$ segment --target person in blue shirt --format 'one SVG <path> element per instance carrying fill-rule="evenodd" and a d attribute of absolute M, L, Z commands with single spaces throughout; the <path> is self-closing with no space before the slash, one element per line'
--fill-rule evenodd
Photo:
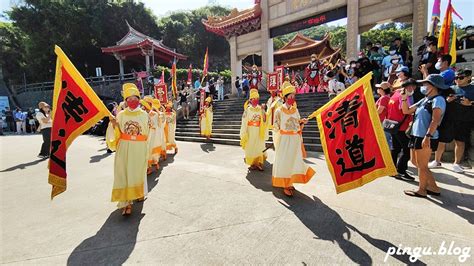
<path fill-rule="evenodd" d="M 199 79 L 199 78 L 195 81 L 194 86 L 194 87 L 197 91 L 198 90 L 201 88 L 201 83 Z"/>
<path fill-rule="evenodd" d="M 440 189 L 437 185 L 432 173 L 428 167 L 429 160 L 432 152 L 437 150 L 439 134 L 438 128 L 443 118 L 446 108 L 446 101 L 440 93 L 450 87 L 446 85 L 442 76 L 438 74 L 431 74 L 424 79 L 416 82 L 423 85 L 420 90 L 426 97 L 409 107 L 407 102 L 408 94 L 402 91 L 402 110 L 404 114 L 409 115 L 414 114 L 414 120 L 412 125 L 411 136 L 409 146 L 412 151 L 412 162 L 418 168 L 419 186 L 418 190 L 407 190 L 403 192 L 407 195 L 415 197 L 426 198 L 428 194 L 438 196 L 440 195 Z"/>
<path fill-rule="evenodd" d="M 435 65 L 436 70 L 440 71 L 440 75 L 442 76 L 446 86 L 452 86 L 454 83 L 455 78 L 455 74 L 454 70 L 450 67 L 452 60 L 452 59 L 451 55 L 447 54 L 439 57 L 437 62 Z M 425 78 L 429 75 L 428 70 L 426 67 L 422 67 L 421 70 L 422 73 L 424 78 Z"/>

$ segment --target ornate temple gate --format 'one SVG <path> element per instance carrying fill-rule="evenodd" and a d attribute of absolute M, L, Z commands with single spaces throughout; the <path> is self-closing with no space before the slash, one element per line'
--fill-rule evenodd
<path fill-rule="evenodd" d="M 392 21 L 401 22 L 413 22 L 412 52 L 416 53 L 416 47 L 422 44 L 422 38 L 427 34 L 427 0 L 400 0 L 396 1 L 388 0 L 256 0 L 254 7 L 240 11 L 234 10 L 226 17 L 212 17 L 202 21 L 207 30 L 227 38 L 230 45 L 231 59 L 232 85 L 236 76 L 242 76 L 242 60 L 248 55 L 257 54 L 262 56 L 262 70 L 272 72 L 274 64 L 273 56 L 273 37 L 319 25 L 342 18 L 347 16 L 347 26 L 346 53 L 348 58 L 356 58 L 359 47 L 359 34 L 370 29 L 378 24 Z M 416 54 L 412 58 L 417 59 Z M 232 93 L 236 93 L 235 88 Z"/>

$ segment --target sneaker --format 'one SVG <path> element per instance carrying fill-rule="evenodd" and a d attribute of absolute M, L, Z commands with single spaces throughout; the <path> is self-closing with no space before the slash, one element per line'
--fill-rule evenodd
<path fill-rule="evenodd" d="M 434 160 L 435 161 L 433 161 L 428 164 L 428 168 L 432 169 L 433 168 L 438 168 L 442 166 L 442 165 L 441 163 Z"/>
<path fill-rule="evenodd" d="M 452 168 L 454 172 L 459 173 L 463 173 L 464 171 L 462 167 L 460 166 L 462 165 L 457 164 L 453 164 L 453 168 Z"/>

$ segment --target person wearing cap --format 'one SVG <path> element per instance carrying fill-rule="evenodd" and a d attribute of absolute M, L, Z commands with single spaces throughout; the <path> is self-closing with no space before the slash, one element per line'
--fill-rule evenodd
<path fill-rule="evenodd" d="M 250 104 L 246 107 L 242 117 L 240 132 L 240 143 L 245 152 L 245 163 L 250 166 L 249 169 L 263 171 L 263 166 L 267 156 L 263 151 L 265 150 L 266 128 L 266 115 L 263 107 L 259 105 L 259 94 L 257 90 L 252 89 L 250 92 Z"/>
<path fill-rule="evenodd" d="M 441 167 L 441 159 L 444 152 L 446 144 L 455 141 L 455 160 L 452 168 L 454 172 L 463 173 L 464 169 L 461 165 L 464 155 L 466 142 L 469 142 L 471 130 L 474 124 L 474 85 L 471 85 L 472 71 L 467 69 L 461 69 L 456 72 L 456 86 L 453 87 L 453 93 L 447 97 L 447 107 L 446 114 L 440 127 L 440 135 L 438 148 L 435 154 L 435 160 L 429 163 L 428 167 L 432 168 Z"/>
<path fill-rule="evenodd" d="M 36 117 L 35 117 L 38 121 L 40 125 L 40 131 L 42 135 L 43 141 L 40 152 L 37 157 L 44 158 L 48 158 L 50 154 L 51 132 L 52 123 L 52 119 L 50 113 L 50 107 L 47 103 L 43 102 L 39 102 L 38 106 L 40 111 L 36 113 Z"/>
<path fill-rule="evenodd" d="M 273 129 L 274 120 L 275 116 L 274 115 L 276 110 L 283 105 L 283 101 L 280 96 L 281 92 L 277 90 L 272 90 L 274 91 L 270 91 L 270 97 L 267 101 L 266 108 L 267 108 L 266 113 L 267 129 L 273 130 L 272 131 L 272 136 L 276 135 Z"/>
<path fill-rule="evenodd" d="M 156 131 L 159 127 L 158 114 L 153 110 L 152 106 L 153 102 L 153 98 L 148 95 L 143 98 L 141 103 L 143 110 L 148 113 L 149 119 L 149 132 L 147 140 L 148 150 L 147 170 L 147 174 L 151 174 L 156 166 L 156 171 L 159 167 L 159 157 L 161 152 L 160 141 L 155 137 L 157 136 Z"/>
<path fill-rule="evenodd" d="M 403 113 L 407 115 L 414 115 L 414 120 L 412 126 L 409 146 L 413 151 L 413 156 L 412 161 L 418 170 L 419 182 L 418 190 L 405 190 L 404 193 L 409 196 L 426 198 L 428 194 L 438 196 L 440 195 L 440 189 L 437 185 L 432 173 L 428 166 L 429 161 L 432 151 L 436 151 L 438 144 L 439 135 L 438 128 L 443 118 L 446 108 L 446 102 L 440 92 L 449 88 L 444 82 L 443 76 L 437 74 L 431 74 L 426 79 L 417 81 L 423 85 L 420 90 L 426 97 L 413 105 L 409 106 L 407 93 L 402 93 L 402 105 Z"/>
<path fill-rule="evenodd" d="M 146 193 L 146 189 L 147 164 L 149 156 L 147 143 L 149 132 L 149 117 L 147 113 L 140 108 L 140 92 L 134 83 L 124 83 L 122 92 L 124 100 L 126 101 L 127 107 L 117 114 L 116 118 L 111 119 L 112 125 L 120 130 L 120 134 L 115 155 L 114 168 L 114 181 L 111 199 L 112 202 L 118 202 L 117 207 L 122 210 L 122 215 L 130 215 L 132 211 L 132 206 L 133 200 L 143 199 Z"/>
<path fill-rule="evenodd" d="M 200 116 L 200 130 L 201 136 L 205 137 L 208 141 L 211 137 L 212 133 L 213 113 L 212 105 L 212 101 L 211 97 L 207 97 L 205 100 L 203 111 L 201 115 Z"/>
<path fill-rule="evenodd" d="M 407 100 L 410 105 L 414 103 L 412 96 L 416 87 L 416 81 L 410 78 L 402 83 L 402 89 L 395 90 L 389 101 L 388 106 L 387 119 L 397 122 L 399 126 L 396 133 L 391 133 L 392 144 L 391 153 L 392 159 L 397 169 L 397 175 L 393 176 L 398 179 L 402 179 L 410 181 L 415 179 L 407 173 L 408 166 L 408 162 L 410 159 L 409 139 L 405 132 L 409 127 L 409 125 L 412 120 L 412 115 L 404 114 L 402 107 L 403 102 L 402 98 L 402 94 L 407 95 Z"/>
<path fill-rule="evenodd" d="M 293 196 L 295 189 L 293 183 L 306 183 L 312 178 L 315 173 L 313 169 L 304 162 L 303 157 L 302 138 L 300 134 L 302 130 L 302 125 L 307 123 L 309 119 L 301 119 L 300 115 L 295 102 L 296 89 L 288 82 L 282 83 L 282 95 L 285 103 L 275 111 L 275 118 L 274 129 L 276 133 L 273 137 L 275 144 L 275 157 L 273 165 L 272 178 L 272 186 L 283 188 L 284 195 Z"/>
<path fill-rule="evenodd" d="M 411 73 L 408 67 L 404 66 L 403 66 L 396 70 L 396 74 L 397 78 L 393 83 L 391 87 L 392 87 L 393 90 L 400 89 L 403 82 L 410 78 L 411 78 Z"/>
<path fill-rule="evenodd" d="M 391 46 L 389 49 L 389 54 L 384 57 L 382 61 L 382 71 L 384 80 L 386 80 L 388 77 L 387 71 L 388 69 L 392 64 L 391 59 L 392 61 L 393 56 L 397 55 L 397 49 L 395 46 Z M 402 61 L 400 57 L 400 64 L 403 64 L 403 59 Z"/>
<path fill-rule="evenodd" d="M 166 159 L 166 147 L 165 126 L 165 118 L 160 101 L 156 98 L 152 100 L 152 106 L 153 110 L 157 113 L 158 117 L 158 123 L 157 127 L 155 131 L 156 137 L 155 136 L 156 144 L 155 149 L 153 153 L 154 159 L 158 161 L 161 157 L 163 160 Z"/>
<path fill-rule="evenodd" d="M 178 150 L 178 148 L 176 144 L 175 136 L 176 126 L 176 113 L 173 109 L 173 105 L 172 101 L 168 101 L 165 106 L 165 110 L 164 115 L 165 126 L 164 130 L 166 141 L 166 151 L 170 150 L 174 150 L 174 154 L 177 154 Z"/>
<path fill-rule="evenodd" d="M 377 113 L 378 111 L 380 122 L 382 123 L 387 117 L 389 100 L 390 102 L 391 87 L 390 83 L 386 82 L 383 82 L 379 84 L 376 84 L 377 92 L 380 96 L 376 103 Z M 390 149 L 392 149 L 392 142 L 390 133 L 384 131 Z"/>

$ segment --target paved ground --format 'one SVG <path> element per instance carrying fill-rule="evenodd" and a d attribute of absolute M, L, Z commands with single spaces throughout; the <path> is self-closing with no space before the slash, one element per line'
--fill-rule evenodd
<path fill-rule="evenodd" d="M 53 201 L 49 199 L 50 187 L 47 183 L 47 162 L 36 159 L 41 140 L 40 135 L 30 136 L 9 136 L 0 138 L 1 158 L 0 176 L 1 180 L 1 263 L 10 264 L 153 264 L 335 264 L 384 264 L 404 264 L 410 262 L 408 255 L 385 256 L 388 249 L 398 247 L 431 247 L 434 252 L 445 241 L 446 248 L 454 241 L 455 252 L 462 252 L 474 246 L 474 172 L 459 176 L 447 170 L 435 170 L 443 195 L 440 199 L 422 199 L 405 197 L 401 190 L 415 188 L 416 183 L 408 183 L 388 177 L 381 178 L 361 188 L 337 196 L 321 154 L 311 152 L 308 161 L 318 172 L 308 185 L 296 186 L 299 191 L 294 198 L 288 199 L 278 190 L 271 189 L 271 164 L 264 173 L 248 173 L 242 159 L 243 153 L 238 147 L 193 143 L 179 143 L 180 153 L 166 162 L 158 175 L 150 176 L 148 182 L 150 189 L 149 198 L 142 204 L 136 204 L 132 217 L 124 218 L 109 200 L 113 179 L 113 156 L 106 155 L 103 142 L 97 138 L 81 135 L 68 152 L 69 189 Z M 458 256 L 444 256 L 433 255 L 420 257 L 419 263 L 432 264 L 459 264 Z M 269 162 L 273 162 L 273 152 L 269 153 Z M 465 262 L 472 265 L 474 261 L 472 257 Z"/>

